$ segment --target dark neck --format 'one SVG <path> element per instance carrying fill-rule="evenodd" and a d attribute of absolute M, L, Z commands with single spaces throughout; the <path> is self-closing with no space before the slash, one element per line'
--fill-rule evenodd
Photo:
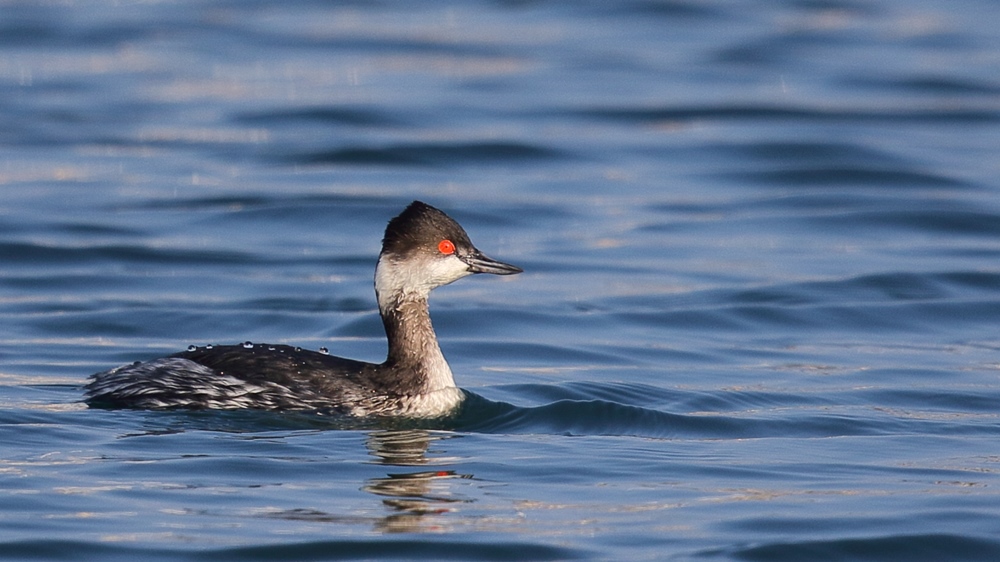
<path fill-rule="evenodd" d="M 438 344 L 431 321 L 426 297 L 401 297 L 392 300 L 381 314 L 388 341 L 388 355 L 384 365 L 397 373 L 411 373 L 418 377 L 420 381 L 407 381 L 421 387 L 422 391 L 432 391 L 454 386 L 452 375 Z"/>

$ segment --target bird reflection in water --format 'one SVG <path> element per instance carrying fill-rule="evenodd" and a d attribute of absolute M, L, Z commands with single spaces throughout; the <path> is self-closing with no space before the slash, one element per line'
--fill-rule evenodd
<path fill-rule="evenodd" d="M 443 520 L 440 515 L 456 511 L 459 505 L 471 503 L 476 500 L 461 495 L 455 491 L 457 483 L 472 480 L 474 476 L 459 474 L 452 470 L 420 470 L 411 472 L 390 472 L 384 477 L 371 478 L 361 486 L 361 490 L 382 498 L 383 505 L 393 510 L 389 515 L 378 517 L 359 515 L 342 515 L 309 508 L 274 510 L 256 514 L 262 517 L 318 523 L 358 524 L 372 524 L 377 531 L 389 533 L 412 533 L 439 532 L 458 522 Z M 369 434 L 365 444 L 373 458 L 372 464 L 400 467 L 430 467 L 457 460 L 449 457 L 427 457 L 432 442 L 452 438 L 445 434 L 434 434 L 421 430 L 381 430 Z"/>
<path fill-rule="evenodd" d="M 383 477 L 369 479 L 361 489 L 383 498 L 383 504 L 396 512 L 381 520 L 377 526 L 380 530 L 388 532 L 421 532 L 432 531 L 441 524 L 435 517 L 433 522 L 426 517 L 454 511 L 459 504 L 472 502 L 473 500 L 455 494 L 453 483 L 458 479 L 471 479 L 473 475 L 462 475 L 450 470 L 423 470 L 412 472 L 392 472 Z M 446 435 L 434 435 L 422 430 L 391 430 L 374 432 L 368 437 L 367 445 L 371 454 L 378 459 L 377 464 L 404 467 L 417 467 L 439 464 L 448 458 L 428 458 L 427 454 L 432 443 L 450 437 Z"/>

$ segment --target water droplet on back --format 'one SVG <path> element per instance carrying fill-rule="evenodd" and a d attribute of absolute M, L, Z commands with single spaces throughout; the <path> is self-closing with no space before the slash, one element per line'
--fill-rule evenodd
<path fill-rule="evenodd" d="M 320 353 L 325 355 L 329 354 L 329 351 L 327 347 L 320 347 L 319 350 Z"/>
<path fill-rule="evenodd" d="M 243 347 L 247 349 L 250 349 L 254 347 L 254 345 L 251 341 L 247 341 L 243 343 Z"/>
<path fill-rule="evenodd" d="M 188 353 L 189 352 L 193 352 L 197 350 L 197 346 L 193 345 L 189 345 L 187 348 Z"/>

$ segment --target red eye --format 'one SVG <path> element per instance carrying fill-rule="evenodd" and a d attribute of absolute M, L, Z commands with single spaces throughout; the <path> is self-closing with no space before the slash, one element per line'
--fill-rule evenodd
<path fill-rule="evenodd" d="M 453 242 L 447 239 L 445 239 L 438 243 L 438 249 L 442 254 L 449 255 L 455 252 L 456 248 Z"/>

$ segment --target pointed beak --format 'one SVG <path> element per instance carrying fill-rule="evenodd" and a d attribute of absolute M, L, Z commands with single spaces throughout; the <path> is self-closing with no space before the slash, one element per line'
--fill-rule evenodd
<path fill-rule="evenodd" d="M 473 273 L 486 273 L 500 275 L 509 275 L 521 273 L 523 270 L 516 266 L 495 260 L 484 255 L 476 249 L 474 252 L 467 256 L 460 258 L 469 266 L 469 270 Z"/>

